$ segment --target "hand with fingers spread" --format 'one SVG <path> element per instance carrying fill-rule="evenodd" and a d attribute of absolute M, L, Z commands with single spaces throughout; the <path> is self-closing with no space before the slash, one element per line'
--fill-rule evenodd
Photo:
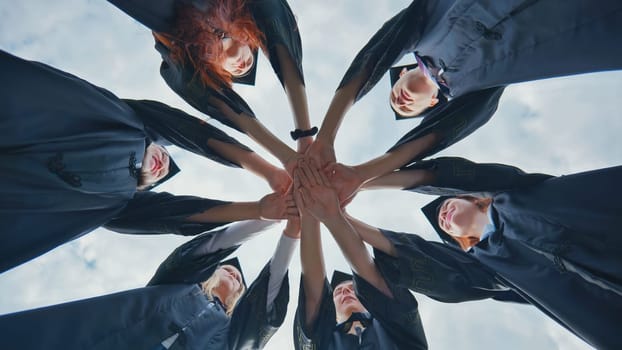
<path fill-rule="evenodd" d="M 306 150 L 306 156 L 309 158 L 314 160 L 319 167 L 323 168 L 332 163 L 336 162 L 335 152 L 332 144 L 321 139 L 316 138 Z"/>
<path fill-rule="evenodd" d="M 340 163 L 333 163 L 325 168 L 324 172 L 328 174 L 331 184 L 337 191 L 340 203 L 343 207 L 351 201 L 363 184 L 363 180 L 359 175 L 354 167 L 345 165 Z"/>
<path fill-rule="evenodd" d="M 275 220 L 287 219 L 291 217 L 298 216 L 298 210 L 291 194 L 285 194 L 273 193 L 265 196 L 259 201 L 260 219 Z"/>
<path fill-rule="evenodd" d="M 308 162 L 304 161 L 299 163 L 299 167 L 295 171 L 294 175 L 295 197 L 296 203 L 300 211 L 305 214 L 310 214 L 319 220 L 324 222 L 335 218 L 341 216 L 341 210 L 336 192 L 331 186 L 328 179 L 325 174 L 316 167 L 314 161 Z"/>

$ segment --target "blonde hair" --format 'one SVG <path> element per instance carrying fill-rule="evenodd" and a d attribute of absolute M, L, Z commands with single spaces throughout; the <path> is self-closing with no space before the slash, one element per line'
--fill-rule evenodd
<path fill-rule="evenodd" d="M 240 283 L 240 288 L 236 292 L 231 295 L 225 300 L 221 300 L 225 307 L 226 315 L 231 316 L 239 299 L 240 299 L 246 288 L 243 283 Z M 212 299 L 214 298 L 213 289 L 219 285 L 220 280 L 215 272 L 210 278 L 201 283 L 202 290 L 208 297 Z"/>

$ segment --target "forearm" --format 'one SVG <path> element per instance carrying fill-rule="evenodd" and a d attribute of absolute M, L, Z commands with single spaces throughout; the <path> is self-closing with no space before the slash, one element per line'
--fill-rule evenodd
<path fill-rule="evenodd" d="M 239 116 L 234 118 L 236 122 L 248 135 L 252 139 L 263 147 L 278 159 L 283 165 L 289 160 L 296 156 L 296 152 L 279 139 L 261 124 L 257 119 L 246 116 Z"/>
<path fill-rule="evenodd" d="M 210 139 L 207 144 L 213 148 L 226 158 L 230 159 L 238 164 L 243 168 L 263 178 L 267 178 L 278 168 L 273 165 L 254 152 L 241 148 L 234 144 L 227 143 L 212 139 Z"/>
<path fill-rule="evenodd" d="M 204 255 L 234 246 L 239 245 L 265 232 L 269 227 L 273 226 L 275 222 L 260 220 L 248 220 L 246 221 L 236 222 L 230 225 L 219 232 L 214 234 L 211 240 L 204 243 L 200 249 L 200 253 Z"/>
<path fill-rule="evenodd" d="M 214 207 L 202 212 L 188 217 L 186 221 L 202 223 L 213 222 L 229 222 L 247 220 L 261 219 L 261 208 L 259 202 L 237 202 Z"/>
<path fill-rule="evenodd" d="M 319 132 L 317 138 L 333 145 L 339 128 L 347 111 L 349 110 L 354 103 L 356 95 L 360 89 L 365 79 L 365 74 L 359 74 L 342 87 L 337 90 L 330 104 L 323 121 Z"/>
<path fill-rule="evenodd" d="M 268 284 L 267 303 L 268 313 L 271 309 L 272 305 L 280 290 L 285 276 L 288 270 L 290 262 L 299 243 L 300 239 L 288 237 L 287 235 L 282 234 L 274 253 L 270 261 L 270 275 Z"/>
<path fill-rule="evenodd" d="M 281 71 L 283 78 L 284 88 L 290 104 L 294 117 L 295 128 L 298 129 L 307 130 L 311 128 L 309 117 L 308 105 L 305 86 L 299 75 L 297 67 L 287 51 L 282 45 L 276 45 L 276 50 L 280 65 Z"/>
<path fill-rule="evenodd" d="M 392 295 L 384 279 L 377 268 L 372 258 L 356 230 L 344 216 L 340 214 L 324 221 L 325 224 L 335 239 L 352 270 L 390 298 Z"/>
<path fill-rule="evenodd" d="M 304 215 L 301 220 L 301 233 L 300 252 L 302 279 L 303 287 L 305 291 L 305 312 L 306 318 L 304 321 L 307 326 L 311 326 L 318 316 L 326 274 L 322 248 L 319 221 L 309 215 Z"/>
<path fill-rule="evenodd" d="M 361 189 L 364 190 L 387 189 L 397 189 L 401 190 L 431 184 L 434 177 L 432 172 L 428 170 L 418 169 L 416 170 L 398 170 L 375 178 L 364 183 Z"/>
<path fill-rule="evenodd" d="M 355 218 L 346 214 L 346 218 L 348 221 L 356 231 L 361 239 L 365 242 L 377 249 L 389 255 L 393 256 L 397 256 L 397 251 L 392 243 L 382 234 L 378 228 L 369 225 Z"/>
<path fill-rule="evenodd" d="M 435 133 L 430 133 L 422 137 L 414 140 L 367 162 L 354 166 L 355 171 L 363 181 L 365 183 L 377 177 L 388 174 L 405 165 L 418 155 L 424 152 L 437 143 L 438 137 Z"/>

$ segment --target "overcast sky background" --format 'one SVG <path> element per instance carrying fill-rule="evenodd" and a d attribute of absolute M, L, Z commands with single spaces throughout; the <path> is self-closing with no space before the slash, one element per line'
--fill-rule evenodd
<path fill-rule="evenodd" d="M 495 117 L 477 132 L 440 154 L 466 157 L 474 161 L 508 163 L 529 171 L 561 175 L 620 164 L 622 158 L 621 115 L 622 73 L 608 72 L 520 84 L 507 88 Z M 153 48 L 153 40 L 148 30 L 105 1 L 81 0 L 40 0 L 16 1 L 0 0 L 0 48 L 24 58 L 41 61 L 79 76 L 122 97 L 158 100 L 205 118 L 173 93 L 159 76 L 159 55 Z M 162 260 L 188 237 L 122 235 L 99 229 L 0 276 L 0 314 L 110 293 L 144 286 Z M 290 5 L 297 16 L 303 43 L 305 73 L 312 123 L 319 126 L 334 90 L 353 57 L 382 23 L 410 3 L 405 0 L 290 0 Z M 532 307 L 484 301 L 444 305 L 416 293 L 430 349 L 590 349 L 587 345 Z M 349 112 L 337 137 L 336 148 L 338 161 L 348 164 L 356 164 L 381 154 L 401 136 L 417 124 L 416 120 L 395 121 L 388 103 L 389 85 L 387 76 Z M 183 171 L 159 189 L 178 194 L 189 194 L 234 201 L 256 200 L 271 190 L 262 180 L 242 170 L 229 168 L 173 148 L 172 153 Z M 359 194 L 349 209 L 351 214 L 375 226 L 422 235 L 425 239 L 438 240 L 418 209 L 432 197 L 397 191 L 374 191 Z M 236 88 L 267 127 L 293 147 L 288 135 L 294 125 L 285 95 L 267 60 L 261 55 L 256 86 Z M 253 279 L 271 255 L 283 226 L 279 224 L 262 236 L 248 243 L 238 251 L 248 281 Z M 297 255 L 290 269 L 291 288 L 290 307 L 285 323 L 269 343 L 267 349 L 291 349 L 292 320 L 297 298 L 300 269 Z M 324 240 L 327 270 L 348 268 L 329 233 L 325 231 Z M 274 159 L 243 135 L 223 126 L 224 130 L 275 163 Z"/>

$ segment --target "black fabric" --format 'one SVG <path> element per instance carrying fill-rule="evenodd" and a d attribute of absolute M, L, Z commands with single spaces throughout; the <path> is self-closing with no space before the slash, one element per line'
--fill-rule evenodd
<path fill-rule="evenodd" d="M 2 331 L 12 335 L 3 340 L 3 346 L 12 349 L 32 350 L 44 348 L 75 350 L 82 349 L 154 349 L 164 340 L 178 333 L 172 349 L 262 349 L 283 321 L 286 313 L 289 293 L 287 276 L 284 280 L 270 313 L 267 312 L 266 298 L 269 276 L 269 264 L 265 266 L 261 273 L 242 296 L 230 319 L 219 302 L 208 299 L 198 284 L 211 276 L 222 260 L 236 250 L 236 246 L 214 252 L 205 252 L 202 246 L 221 231 L 212 231 L 199 236 L 177 248 L 160 266 L 148 285 L 142 288 L 0 316 L 0 327 Z M 37 337 L 32 336 L 33 329 L 37 329 Z"/>
<path fill-rule="evenodd" d="M 427 345 L 417 309 L 417 302 L 407 289 L 395 286 L 390 281 L 386 281 L 394 295 L 394 299 L 389 298 L 359 277 L 354 274 L 354 282 L 357 296 L 370 313 L 373 319 L 371 323 L 359 337 L 341 332 L 336 324 L 336 316 L 330 284 L 325 279 L 323 295 L 320 303 L 317 318 L 309 328 L 304 326 L 305 314 L 305 297 L 304 288 L 301 279 L 298 304 L 294 322 L 294 344 L 296 350 L 317 349 L 337 350 L 356 349 L 376 349 L 380 350 L 403 349 L 427 349 Z M 336 282 L 338 284 L 343 281 L 339 278 Z"/>
<path fill-rule="evenodd" d="M 129 233 L 163 233 L 196 234 L 223 224 L 194 224 L 184 221 L 187 217 L 225 202 L 186 196 L 177 197 L 166 193 L 137 192 L 137 169 L 144 156 L 146 140 L 162 143 L 171 143 L 229 165 L 235 165 L 208 148 L 206 142 L 210 136 L 229 143 L 235 142 L 222 133 L 197 123 L 197 119 L 175 109 L 154 101 L 123 101 L 110 92 L 72 75 L 38 62 L 26 61 L 0 50 L 0 106 L 4 112 L 0 123 L 0 190 L 3 194 L 0 204 L 0 215 L 2 239 L 0 246 L 0 273 L 108 223 L 110 228 Z M 153 212 L 144 212 L 149 207 Z"/>
<path fill-rule="evenodd" d="M 239 114 L 243 113 L 251 117 L 256 116 L 245 101 L 231 87 L 223 85 L 217 88 L 206 86 L 201 80 L 190 62 L 177 62 L 171 58 L 169 49 L 156 39 L 156 49 L 162 56 L 163 61 L 160 67 L 160 73 L 170 88 L 192 106 L 198 110 L 230 127 L 243 132 L 238 126 L 231 122 L 227 114 L 232 113 Z M 288 53 L 297 68 L 300 79 L 304 82 L 302 67 L 302 46 L 295 17 L 285 0 L 254 0 L 247 3 L 259 29 L 265 36 L 265 45 L 268 52 L 268 57 L 277 77 L 283 84 L 283 79 L 276 50 L 277 45 L 282 46 Z M 151 1 L 138 0 L 128 1 L 111 0 L 110 2 L 155 32 L 171 33 L 175 19 L 175 8 L 179 3 L 188 2 L 183 0 L 168 0 L 154 7 Z M 191 3 L 199 8 L 207 5 L 196 2 Z"/>
<path fill-rule="evenodd" d="M 399 272 L 400 284 L 443 301 L 460 301 L 480 298 L 488 293 L 495 295 L 500 286 L 511 289 L 514 294 L 496 295 L 498 300 L 526 300 L 563 326 L 596 348 L 615 349 L 621 345 L 617 330 L 622 314 L 622 243 L 617 232 L 622 222 L 619 179 L 622 175 L 622 167 L 618 166 L 589 172 L 550 178 L 531 185 L 500 192 L 494 195 L 493 216 L 497 230 L 474 246 L 468 253 L 437 243 L 425 241 L 413 235 L 383 232 L 398 249 L 399 267 L 389 265 L 389 269 Z M 416 276 L 425 265 L 425 271 L 441 271 L 426 280 Z"/>
<path fill-rule="evenodd" d="M 438 143 L 410 161 L 416 161 L 445 148 L 470 134 L 487 122 L 496 110 L 503 88 L 509 84 L 553 77 L 622 68 L 622 49 L 619 45 L 612 48 L 611 42 L 622 35 L 622 3 L 615 0 L 602 1 L 596 8 L 590 0 L 564 1 L 513 0 L 507 1 L 483 0 L 413 0 L 409 6 L 387 21 L 358 53 L 343 77 L 339 89 L 356 78 L 362 78 L 363 82 L 356 96 L 356 102 L 370 91 L 390 68 L 405 55 L 415 52 L 434 68 L 449 88 L 450 101 L 425 111 L 421 124 L 406 135 L 391 149 L 433 132 L 440 136 Z"/>
<path fill-rule="evenodd" d="M 426 170 L 432 174 L 433 180 L 431 184 L 421 185 L 404 190 L 427 194 L 433 194 L 441 196 L 422 208 L 422 211 L 441 239 L 445 242 L 459 247 L 458 243 L 442 230 L 438 224 L 438 211 L 445 200 L 454 196 L 467 195 L 478 197 L 491 197 L 497 192 L 529 186 L 536 184 L 552 177 L 551 175 L 536 173 L 529 174 L 516 167 L 494 163 L 476 163 L 463 158 L 455 157 L 441 157 L 419 162 L 402 168 L 401 170 L 409 171 L 416 170 Z"/>

